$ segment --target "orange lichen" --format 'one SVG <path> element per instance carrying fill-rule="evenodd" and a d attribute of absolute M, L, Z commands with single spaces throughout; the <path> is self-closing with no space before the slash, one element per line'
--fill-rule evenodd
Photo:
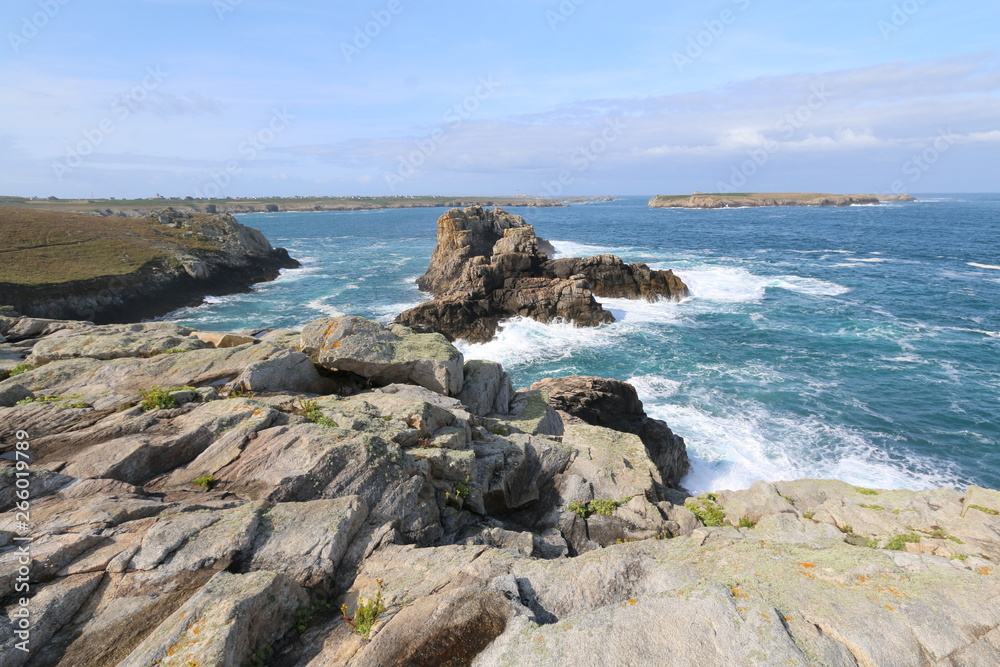
<path fill-rule="evenodd" d="M 988 567 L 982 566 L 984 567 L 981 567 L 976 570 L 977 574 L 982 575 L 988 575 L 992 574 L 992 569 Z"/>
<path fill-rule="evenodd" d="M 802 563 L 798 563 L 801 567 L 808 568 L 814 568 L 817 566 L 815 565 L 810 563 L 806 563 L 804 562 Z"/>

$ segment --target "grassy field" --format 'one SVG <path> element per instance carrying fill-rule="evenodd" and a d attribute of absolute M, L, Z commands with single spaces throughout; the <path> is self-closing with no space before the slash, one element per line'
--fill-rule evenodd
<path fill-rule="evenodd" d="M 50 210 L 13 208 L 8 204 L 0 208 L 0 236 L 4 241 L 0 251 L 0 282 L 22 285 L 56 284 L 98 277 L 129 274 L 152 262 L 169 261 L 177 252 L 187 249 L 210 249 L 214 247 L 200 235 L 187 229 L 176 229 L 145 218 L 103 217 Z"/>

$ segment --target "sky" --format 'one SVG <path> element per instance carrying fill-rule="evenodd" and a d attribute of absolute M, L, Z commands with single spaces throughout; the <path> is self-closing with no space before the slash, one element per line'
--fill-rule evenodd
<path fill-rule="evenodd" d="M 1000 141 L 1000 4 L 993 0 L 833 0 L 817 3 L 765 0 L 356 0 L 6 0 L 0 8 L 0 195 L 64 197 L 407 195 L 643 195 L 700 192 L 817 192 L 862 193 L 997 192 Z"/>

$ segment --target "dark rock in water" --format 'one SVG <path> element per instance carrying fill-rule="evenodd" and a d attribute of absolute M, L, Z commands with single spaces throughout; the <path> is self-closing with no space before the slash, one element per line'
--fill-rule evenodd
<path fill-rule="evenodd" d="M 683 438 L 674 434 L 665 422 L 648 417 L 634 387 L 626 382 L 598 377 L 578 376 L 569 376 L 558 378 L 547 378 L 532 385 L 530 389 L 538 389 L 547 393 L 552 406 L 583 422 L 593 425 L 638 435 L 645 446 L 650 459 L 656 464 L 666 485 L 676 488 L 690 467 Z"/>
<path fill-rule="evenodd" d="M 594 326 L 615 321 L 614 317 L 595 300 L 594 296 L 657 299 L 680 299 L 688 294 L 686 286 L 671 271 L 653 271 L 643 264 L 628 265 L 613 255 L 586 258 L 548 259 L 554 250 L 549 242 L 535 236 L 534 229 L 521 218 L 498 209 L 489 210 L 474 207 L 463 210 L 453 209 L 438 220 L 438 241 L 427 273 L 416 281 L 420 289 L 433 293 L 436 299 L 400 314 L 397 322 L 418 330 L 435 330 L 452 339 L 461 338 L 474 342 L 485 342 L 493 337 L 500 322 L 511 317 L 522 316 L 545 322 L 561 319 L 582 326 Z"/>

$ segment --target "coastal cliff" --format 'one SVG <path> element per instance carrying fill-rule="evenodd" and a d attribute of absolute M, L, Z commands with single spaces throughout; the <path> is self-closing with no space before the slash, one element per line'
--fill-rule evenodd
<path fill-rule="evenodd" d="M 649 207 L 660 208 L 716 209 L 723 208 L 765 207 L 841 207 L 857 205 L 877 205 L 884 201 L 902 202 L 917 200 L 909 195 L 843 195 L 812 193 L 708 194 L 696 193 L 692 195 L 677 195 L 671 196 L 657 195 L 650 200 Z"/>
<path fill-rule="evenodd" d="M 194 214 L 168 209 L 137 219 L 109 219 L 70 213 L 1 209 L 0 226 L 7 244 L 0 252 L 0 302 L 31 316 L 95 321 L 99 323 L 126 322 L 162 315 L 179 307 L 199 303 L 204 296 L 245 290 L 254 283 L 274 279 L 281 269 L 300 266 L 283 248 L 274 249 L 260 231 L 242 225 L 229 215 Z"/>
<path fill-rule="evenodd" d="M 980 488 L 901 491 L 861 488 L 828 479 L 753 484 L 750 489 L 692 496 L 676 484 L 688 467 L 683 440 L 645 413 L 633 387 L 619 381 L 585 377 L 553 378 L 520 392 L 499 363 L 468 360 L 442 336 L 351 317 L 320 319 L 299 330 L 204 332 L 165 323 L 107 325 L 23 317 L 6 308 L 0 321 L 0 551 L 0 643 L 4 665 L 454 665 L 650 664 L 983 665 L 1000 662 L 1000 580 L 1000 492 Z M 18 634 L 20 609 L 28 609 L 28 641 Z"/>
<path fill-rule="evenodd" d="M 613 254 L 594 257 L 549 259 L 555 253 L 550 243 L 536 236 L 533 228 L 521 218 L 499 209 L 472 208 L 454 209 L 439 217 L 436 246 L 427 272 L 416 281 L 419 288 L 434 295 L 434 300 L 406 311 L 397 318 L 398 323 L 424 330 L 438 331 L 453 340 L 460 338 L 472 342 L 484 342 L 492 339 L 503 320 L 518 316 L 529 317 L 544 323 L 559 319 L 581 326 L 595 326 L 616 320 L 594 297 L 680 300 L 688 295 L 688 287 L 671 271 L 656 271 L 641 263 L 627 264 Z"/>

